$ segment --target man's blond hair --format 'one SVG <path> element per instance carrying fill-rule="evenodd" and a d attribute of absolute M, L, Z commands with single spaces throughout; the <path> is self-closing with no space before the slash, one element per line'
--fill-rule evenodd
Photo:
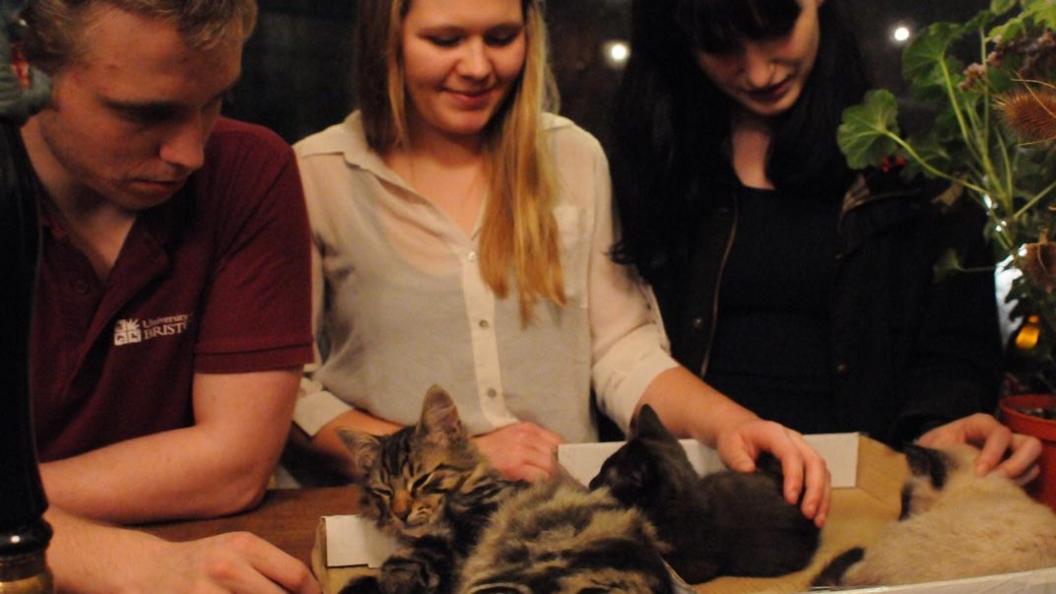
<path fill-rule="evenodd" d="M 257 16 L 257 0 L 32 0 L 23 12 L 28 28 L 25 40 L 25 49 L 28 59 L 43 70 L 53 73 L 79 57 L 82 45 L 81 37 L 98 8 L 110 7 L 143 16 L 174 23 L 190 47 L 206 48 L 218 43 L 235 24 L 240 24 L 243 38 L 248 38 L 255 24 Z"/>

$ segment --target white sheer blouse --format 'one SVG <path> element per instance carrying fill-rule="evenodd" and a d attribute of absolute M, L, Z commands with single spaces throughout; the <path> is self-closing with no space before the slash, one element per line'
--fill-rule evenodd
<path fill-rule="evenodd" d="M 547 303 L 536 306 L 534 322 L 523 328 L 516 293 L 500 300 L 483 284 L 477 263 L 479 220 L 471 237 L 407 184 L 367 147 L 358 111 L 342 122 L 295 144 L 305 190 L 313 237 L 313 318 L 319 352 L 318 363 L 308 368 L 293 420 L 310 435 L 351 406 L 402 425 L 416 422 L 427 387 L 438 384 L 452 394 L 467 430 L 477 435 L 519 420 L 534 422 L 560 434 L 569 443 L 597 439 L 588 401 L 592 381 L 601 410 L 625 429 L 645 387 L 661 372 L 674 366 L 650 295 L 607 256 L 614 238 L 608 165 L 598 141 L 563 117 L 548 115 L 544 119 L 557 165 L 560 192 L 554 213 L 560 232 L 562 262 L 568 305 L 560 307 Z"/>

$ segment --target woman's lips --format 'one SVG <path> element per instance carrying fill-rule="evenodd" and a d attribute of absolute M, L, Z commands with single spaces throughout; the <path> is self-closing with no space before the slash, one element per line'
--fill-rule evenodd
<path fill-rule="evenodd" d="M 451 89 L 446 90 L 459 106 L 468 109 L 477 109 L 485 107 L 490 103 L 492 88 L 473 91 L 463 91 Z"/>
<path fill-rule="evenodd" d="M 792 76 L 779 83 L 757 90 L 747 91 L 747 94 L 755 101 L 768 103 L 780 100 L 790 89 L 792 85 Z"/>

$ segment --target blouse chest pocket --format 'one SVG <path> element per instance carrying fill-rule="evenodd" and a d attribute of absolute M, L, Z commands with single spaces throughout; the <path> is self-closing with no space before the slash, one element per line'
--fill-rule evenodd
<path fill-rule="evenodd" d="M 587 308 L 587 283 L 589 272 L 589 252 L 591 244 L 591 223 L 585 209 L 571 205 L 561 205 L 554 208 L 553 212 L 558 230 L 565 295 L 570 305 L 582 308 Z"/>

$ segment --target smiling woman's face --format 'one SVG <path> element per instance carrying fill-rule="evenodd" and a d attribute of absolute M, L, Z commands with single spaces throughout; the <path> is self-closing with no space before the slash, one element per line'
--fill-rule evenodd
<path fill-rule="evenodd" d="M 793 106 L 801 95 L 816 60 L 820 39 L 818 10 L 822 0 L 800 0 L 801 11 L 792 29 L 784 35 L 773 39 L 757 40 L 744 39 L 733 51 L 716 53 L 697 51 L 697 63 L 713 84 L 749 113 L 759 117 L 768 118 L 780 115 Z"/>
<path fill-rule="evenodd" d="M 525 62 L 526 42 L 522 0 L 413 0 L 403 22 L 401 42 L 405 84 L 409 99 L 408 112 L 412 133 L 431 132 L 452 136 L 479 135 L 494 115 L 521 73 Z"/>

